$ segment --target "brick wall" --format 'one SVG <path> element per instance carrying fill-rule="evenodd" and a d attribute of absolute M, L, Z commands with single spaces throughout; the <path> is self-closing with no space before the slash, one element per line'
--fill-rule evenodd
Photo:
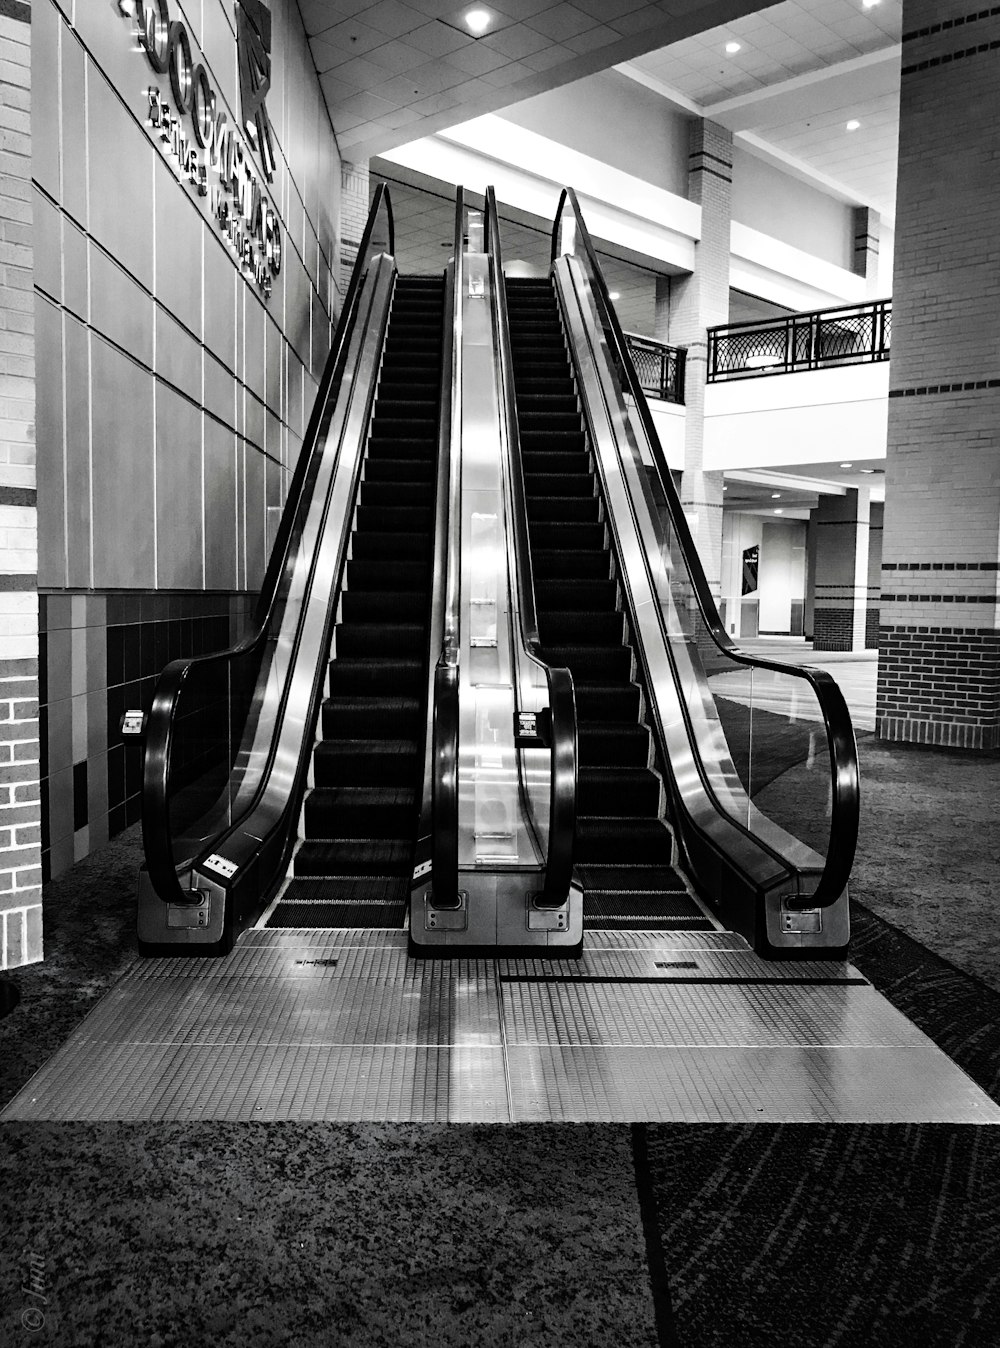
<path fill-rule="evenodd" d="M 41 820 L 38 713 L 37 517 L 34 438 L 35 394 L 30 114 L 30 6 L 6 0 L 0 10 L 0 202 L 0 968 L 10 968 L 41 959 Z"/>
<path fill-rule="evenodd" d="M 1000 689 L 997 684 L 998 560 L 1000 553 L 1000 453 L 1000 268 L 997 264 L 996 222 L 1000 209 L 1000 180 L 995 170 L 1000 133 L 1000 16 L 995 9 L 975 10 L 954 0 L 904 0 L 892 358 L 890 384 L 877 727 L 883 738 L 974 749 L 995 748 L 1000 734 Z"/>

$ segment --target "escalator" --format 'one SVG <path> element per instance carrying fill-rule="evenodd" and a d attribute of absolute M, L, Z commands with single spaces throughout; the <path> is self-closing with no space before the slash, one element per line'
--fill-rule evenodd
<path fill-rule="evenodd" d="M 540 658 L 568 670 L 575 692 L 579 763 L 573 860 L 574 882 L 583 890 L 585 927 L 624 930 L 703 930 L 722 927 L 738 933 L 767 958 L 828 959 L 844 955 L 849 937 L 847 884 L 857 840 L 859 801 L 856 747 L 849 713 L 835 681 L 823 670 L 788 666 L 741 651 L 724 630 L 575 193 L 566 188 L 552 225 L 552 265 L 545 279 L 505 278 L 499 310 L 501 364 L 508 366 L 511 477 L 520 481 L 529 559 L 519 566 L 537 621 Z M 495 196 L 489 188 L 487 209 L 495 266 L 504 271 Z"/>
<path fill-rule="evenodd" d="M 434 507 L 443 339 L 444 279 L 400 276 L 396 281 L 380 377 L 358 496 L 340 615 L 334 631 L 328 695 L 321 706 L 320 734 L 312 753 L 312 786 L 305 795 L 299 841 L 293 856 L 292 871 L 265 923 L 272 927 L 402 927 L 408 903 L 421 788 L 431 601 Z"/>
<path fill-rule="evenodd" d="M 141 954 L 225 955 L 245 927 L 403 927 L 406 917 L 417 846 L 424 848 L 434 699 L 429 690 L 445 623 L 442 599 L 448 580 L 440 540 L 447 531 L 447 487 L 452 467 L 446 365 L 453 348 L 454 261 L 437 277 L 401 277 L 396 268 L 391 201 L 382 185 L 376 190 L 333 345 L 293 477 L 253 623 L 245 638 L 227 650 L 167 665 L 158 682 L 148 719 L 136 713 L 132 721 L 144 735 L 143 836 L 146 863 L 139 877 L 138 934 Z"/>
<path fill-rule="evenodd" d="M 688 885 L 675 868 L 675 839 L 665 819 L 666 797 L 660 772 L 655 770 L 652 737 L 643 717 L 644 698 L 618 597 L 608 537 L 552 280 L 509 279 L 505 286 L 539 628 L 544 657 L 570 670 L 575 688 L 580 759 L 577 800 L 576 873 L 584 893 L 584 922 L 589 929 L 710 929 L 713 925 L 688 893 Z"/>

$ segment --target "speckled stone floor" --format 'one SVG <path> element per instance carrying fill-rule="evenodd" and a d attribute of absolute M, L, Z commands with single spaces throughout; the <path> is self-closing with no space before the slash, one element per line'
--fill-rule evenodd
<path fill-rule="evenodd" d="M 0 1345 L 296 1345 L 667 1345 L 678 1348 L 995 1348 L 1000 1341 L 1000 1129 L 940 1127 L 702 1126 L 194 1125 L 6 1124 L 0 1127 Z M 1000 1099 L 1000 962 L 994 954 L 1000 761 L 881 747 L 860 738 L 866 817 L 856 872 L 853 959 L 878 988 L 949 1052 L 996 1099 Z M 0 1026 L 0 1101 L 8 1100 L 135 959 L 132 924 L 138 840 L 134 829 L 47 888 L 46 961 L 13 974 L 24 1000 Z"/>

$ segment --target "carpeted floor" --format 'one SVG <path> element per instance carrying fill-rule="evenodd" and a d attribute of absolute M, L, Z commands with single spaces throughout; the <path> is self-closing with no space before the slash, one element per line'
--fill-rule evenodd
<path fill-rule="evenodd" d="M 677 1348 L 997 1348 L 1000 1338 L 1000 1129 L 947 1127 L 691 1126 L 173 1125 L 3 1125 L 0 1129 L 0 1344 L 175 1345 L 479 1344 L 668 1345 Z M 868 978 L 1000 1100 L 1000 993 L 990 909 L 971 925 L 962 906 L 989 901 L 995 879 L 1000 762 L 888 749 L 861 741 L 867 821 L 856 871 L 853 958 Z M 0 1100 L 8 1099 L 135 959 L 132 928 L 138 840 L 134 829 L 51 885 L 46 894 L 46 961 L 14 974 L 23 1002 L 0 1026 Z M 940 904 L 933 937 L 942 959 L 899 928 L 921 924 L 921 904 L 898 895 L 947 896 L 956 901 Z"/>

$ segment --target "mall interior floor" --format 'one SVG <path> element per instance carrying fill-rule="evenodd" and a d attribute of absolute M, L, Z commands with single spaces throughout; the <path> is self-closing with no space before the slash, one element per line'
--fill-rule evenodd
<path fill-rule="evenodd" d="M 988 1127 L 827 1125 L 599 1125 L 235 1124 L 0 1124 L 0 1343 L 27 1341 L 29 1320 L 56 1344 L 326 1344 L 642 1345 L 837 1348 L 993 1348 L 1000 1339 L 1000 1130 Z M 1000 1101 L 1000 964 L 995 951 L 1000 760 L 884 747 L 860 735 L 865 820 L 854 882 L 854 963 L 992 1095 Z M 50 884 L 45 895 L 46 960 L 12 974 L 23 1001 L 0 1025 L 0 1102 L 7 1101 L 132 964 L 137 830 L 133 828 Z"/>

